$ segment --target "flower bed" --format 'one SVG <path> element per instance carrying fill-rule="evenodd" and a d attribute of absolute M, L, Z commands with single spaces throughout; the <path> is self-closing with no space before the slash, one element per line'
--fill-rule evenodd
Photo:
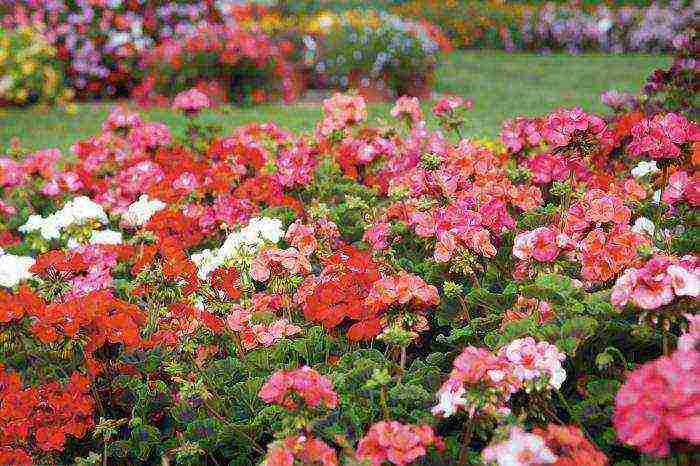
<path fill-rule="evenodd" d="M 698 124 L 674 113 L 624 113 L 605 119 L 573 108 L 505 122 L 499 143 L 482 144 L 457 137 L 472 104 L 454 96 L 438 103 L 433 110 L 447 134 L 427 127 L 417 98 L 401 97 L 381 127 L 368 125 L 365 101 L 361 96 L 337 94 L 324 102 L 324 114 L 314 134 L 294 135 L 272 124 L 250 124 L 225 135 L 198 119 L 211 100 L 197 89 L 176 95 L 173 106 L 188 117 L 187 136 L 174 137 L 166 125 L 147 121 L 127 108 L 115 108 L 96 136 L 75 143 L 70 160 L 54 149 L 25 153 L 18 147 L 0 161 L 0 459 L 3 464 L 53 464 L 101 462 L 191 464 L 336 465 L 348 460 L 372 465 L 445 464 L 642 464 L 660 456 L 691 465 L 699 458 L 700 327 L 695 305 L 700 294 L 697 217 L 700 181 L 696 168 L 700 139 Z"/>
<path fill-rule="evenodd" d="M 203 86 L 204 90 L 222 102 L 260 103 L 282 95 L 287 102 L 293 100 L 300 89 L 298 72 L 288 58 L 293 46 L 289 44 L 277 44 L 261 32 L 249 32 L 238 27 L 206 24 L 199 27 L 185 36 L 165 40 L 144 54 L 145 79 L 133 94 L 145 103 L 162 101 L 164 96 L 172 96 L 195 85 Z"/>
<path fill-rule="evenodd" d="M 439 26 L 456 46 L 464 48 L 481 47 L 513 50 L 562 50 L 574 53 L 585 51 L 599 51 L 619 53 L 634 51 L 655 52 L 673 50 L 672 42 L 677 36 L 693 27 L 693 19 L 697 13 L 697 7 L 694 3 L 681 0 L 640 6 L 615 6 L 557 2 L 544 2 L 534 5 L 486 0 L 470 0 L 424 1 L 406 2 L 392 10 L 408 17 L 423 18 Z"/>
<path fill-rule="evenodd" d="M 66 71 L 70 84 L 80 97 L 115 96 L 128 94 L 140 77 L 137 66 L 143 52 L 159 41 L 188 30 L 200 22 L 216 19 L 218 13 L 212 0 L 151 1 L 147 2 L 123 1 L 112 2 L 23 0 L 18 2 L 4 1 L 9 7 L 9 13 L 2 18 L 2 23 L 10 27 L 18 25 L 37 25 L 45 31 L 45 37 L 58 49 L 58 56 L 66 63 Z"/>

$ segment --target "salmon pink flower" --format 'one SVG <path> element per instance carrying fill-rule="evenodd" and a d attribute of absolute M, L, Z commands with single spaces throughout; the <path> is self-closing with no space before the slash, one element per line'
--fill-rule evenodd
<path fill-rule="evenodd" d="M 313 408 L 324 407 L 332 410 L 337 405 L 338 395 L 334 392 L 331 380 L 306 365 L 299 369 L 288 371 L 281 370 L 274 373 L 261 388 L 258 395 L 266 402 L 278 404 L 291 410 L 297 409 L 297 397 L 304 401 L 305 405 Z"/>
<path fill-rule="evenodd" d="M 435 434 L 432 427 L 425 425 L 402 424 L 396 421 L 380 421 L 371 426 L 366 435 L 360 440 L 357 450 L 357 457 L 362 460 L 368 460 L 372 466 L 380 466 L 386 462 L 399 466 L 404 466 L 410 464 L 427 453 L 427 447 L 433 447 L 441 451 L 444 447 L 441 438 Z"/>
<path fill-rule="evenodd" d="M 423 116 L 419 100 L 415 97 L 401 96 L 396 102 L 390 113 L 394 118 L 404 118 L 412 124 L 416 124 L 423 120 Z"/>

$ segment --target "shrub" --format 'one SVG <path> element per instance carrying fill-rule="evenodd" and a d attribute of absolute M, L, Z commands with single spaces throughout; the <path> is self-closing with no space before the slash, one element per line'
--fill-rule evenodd
<path fill-rule="evenodd" d="M 305 42 L 305 58 L 315 77 L 315 86 L 343 89 L 354 87 L 366 95 L 377 95 L 384 98 L 403 94 L 425 96 L 432 87 L 434 70 L 437 64 L 439 45 L 431 36 L 427 28 L 417 23 L 405 20 L 395 15 L 373 10 L 353 10 L 337 15 L 328 13 L 319 15 L 307 25 L 306 31 L 312 34 Z"/>
<path fill-rule="evenodd" d="M 72 93 L 65 87 L 63 70 L 57 57 L 55 49 L 44 39 L 40 33 L 28 27 L 23 27 L 16 30 L 11 30 L 0 28 L 0 105 L 22 105 L 34 103 L 64 103 L 72 98 Z"/>
<path fill-rule="evenodd" d="M 200 26 L 187 35 L 165 40 L 145 54 L 143 64 L 145 71 L 144 83 L 135 91 L 140 99 L 153 100 L 160 96 L 172 96 L 193 86 L 203 85 L 219 100 L 240 103 L 259 103 L 281 96 L 287 101 L 293 100 L 299 90 L 299 81 L 295 67 L 287 59 L 293 47 L 290 43 L 278 45 L 262 32 L 247 31 L 237 27 L 207 24 Z"/>

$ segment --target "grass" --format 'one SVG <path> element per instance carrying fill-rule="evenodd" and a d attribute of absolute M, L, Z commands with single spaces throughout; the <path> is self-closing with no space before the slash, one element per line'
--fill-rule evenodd
<path fill-rule="evenodd" d="M 605 111 L 599 100 L 599 93 L 609 89 L 637 91 L 653 69 L 667 66 L 670 60 L 666 56 L 589 54 L 577 56 L 558 54 L 544 56 L 533 54 L 510 54 L 494 51 L 454 52 L 446 58 L 437 75 L 436 92 L 456 94 L 471 98 L 475 103 L 467 133 L 472 136 L 495 137 L 503 120 L 518 115 L 532 116 L 542 114 L 558 107 L 579 106 L 588 111 Z M 58 147 L 65 150 L 76 140 L 96 134 L 114 102 L 79 104 L 77 113 L 70 115 L 58 109 L 45 109 L 37 108 L 0 110 L 0 151 L 4 152 L 13 137 L 19 138 L 23 147 L 33 150 L 50 147 Z M 225 107 L 221 110 L 206 113 L 200 117 L 210 122 L 217 122 L 228 129 L 250 122 L 273 121 L 293 131 L 310 131 L 322 114 L 319 106 L 304 102 L 292 105 L 264 105 L 248 108 Z M 177 131 L 184 127 L 184 118 L 168 109 L 150 109 L 143 112 L 149 119 L 164 122 Z M 389 116 L 390 103 L 370 105 L 370 119 Z"/>

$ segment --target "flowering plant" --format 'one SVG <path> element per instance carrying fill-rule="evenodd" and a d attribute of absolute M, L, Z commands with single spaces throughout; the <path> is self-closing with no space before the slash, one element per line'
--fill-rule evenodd
<path fill-rule="evenodd" d="M 16 30 L 11 30 L 0 28 L 0 105 L 7 104 L 21 105 L 39 102 L 51 104 L 56 103 L 64 103 L 71 99 L 72 95 L 71 91 L 65 87 L 63 70 L 57 58 L 55 49 L 45 40 L 39 32 L 29 27 L 23 27 Z"/>
<path fill-rule="evenodd" d="M 269 123 L 254 123 L 230 131 L 196 132 L 197 144 L 175 138 L 166 125 L 148 121 L 129 107 L 115 107 L 96 135 L 74 143 L 69 159 L 53 148 L 25 154 L 20 148 L 0 158 L 0 461 L 11 464 L 55 464 L 101 462 L 201 464 L 205 462 L 292 466 L 296 464 L 465 464 L 481 462 L 501 465 L 643 463 L 656 456 L 690 464 L 698 459 L 698 317 L 694 305 L 700 295 L 696 220 L 700 180 L 694 163 L 699 135 L 697 122 L 670 111 L 651 116 L 629 112 L 603 117 L 574 108 L 504 122 L 500 143 L 462 139 L 460 129 L 468 117 L 465 102 L 450 96 L 433 110 L 444 120 L 440 130 L 427 125 L 418 100 L 402 96 L 381 128 L 368 124 L 366 103 L 362 96 L 337 94 L 323 102 L 324 115 L 313 132 L 296 135 Z M 192 115 L 211 102 L 199 91 L 189 89 L 175 99 L 175 107 Z"/>
<path fill-rule="evenodd" d="M 322 13 L 306 27 L 309 35 L 305 38 L 304 62 L 316 76 L 316 85 L 341 89 L 356 88 L 365 95 L 384 98 L 403 95 L 424 96 L 431 90 L 434 69 L 437 64 L 436 56 L 441 46 L 430 34 L 429 29 L 416 22 L 409 21 L 395 15 L 368 9 L 347 11 L 341 14 Z"/>

